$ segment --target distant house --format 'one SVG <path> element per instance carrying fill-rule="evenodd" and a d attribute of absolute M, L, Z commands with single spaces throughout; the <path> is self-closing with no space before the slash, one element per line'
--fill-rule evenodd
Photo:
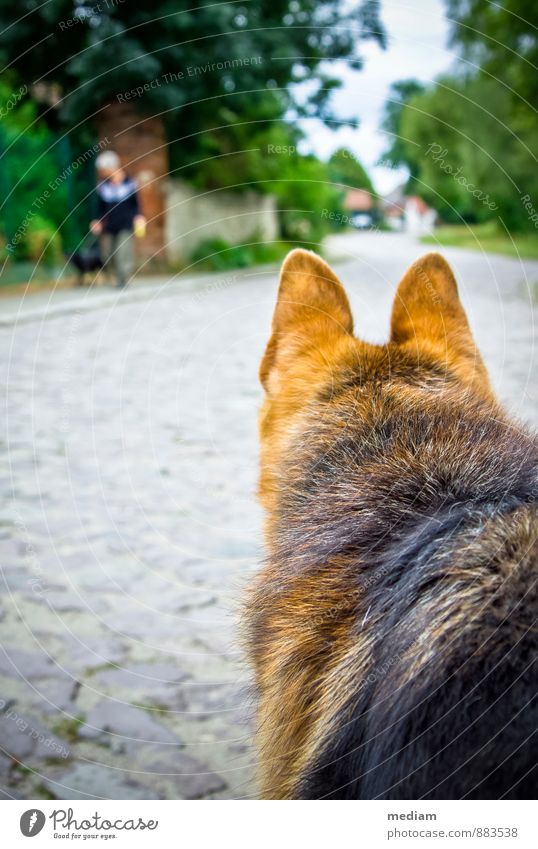
<path fill-rule="evenodd" d="M 417 236 L 430 234 L 435 226 L 437 214 L 423 199 L 417 196 L 407 196 L 403 194 L 403 186 L 397 188 L 383 199 L 383 213 L 386 221 L 391 229 L 405 231 Z"/>
<path fill-rule="evenodd" d="M 437 214 L 424 200 L 417 196 L 411 196 L 406 198 L 405 209 L 405 227 L 406 231 L 414 235 L 422 236 L 431 233 L 435 226 Z"/>
<path fill-rule="evenodd" d="M 358 229 L 366 229 L 372 226 L 378 215 L 377 201 L 368 190 L 362 189 L 352 189 L 347 192 L 344 201 L 344 208 L 350 215 L 351 223 Z"/>
<path fill-rule="evenodd" d="M 406 199 L 403 193 L 403 187 L 398 187 L 382 199 L 382 210 L 386 222 L 391 229 L 399 231 L 404 229 L 405 225 L 405 203 Z"/>
<path fill-rule="evenodd" d="M 369 191 L 362 189 L 352 189 L 347 192 L 344 201 L 344 208 L 350 212 L 372 212 L 375 207 L 374 199 Z"/>

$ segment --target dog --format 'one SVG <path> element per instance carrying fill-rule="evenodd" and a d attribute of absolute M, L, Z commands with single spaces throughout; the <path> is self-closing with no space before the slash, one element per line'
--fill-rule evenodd
<path fill-rule="evenodd" d="M 257 689 L 257 742 L 261 796 L 272 799 L 455 799 L 534 798 L 538 775 L 535 762 L 538 709 L 536 696 L 538 523 L 538 441 L 534 435 L 509 419 L 493 395 L 485 366 L 475 344 L 452 271 L 441 255 L 430 253 L 412 265 L 399 284 L 392 309 L 390 339 L 386 345 L 371 345 L 354 336 L 351 310 L 343 287 L 326 262 L 307 250 L 294 250 L 283 263 L 271 335 L 259 370 L 265 396 L 260 416 L 261 464 L 259 494 L 266 513 L 267 560 L 249 587 L 246 603 L 246 636 Z"/>
<path fill-rule="evenodd" d="M 77 271 L 77 285 L 82 286 L 87 282 L 94 283 L 98 278 L 100 273 L 104 267 L 99 246 L 96 244 L 82 248 L 77 251 L 65 254 L 66 261 L 72 264 Z"/>

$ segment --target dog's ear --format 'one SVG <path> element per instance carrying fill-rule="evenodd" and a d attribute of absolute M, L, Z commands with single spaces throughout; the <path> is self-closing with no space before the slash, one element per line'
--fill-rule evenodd
<path fill-rule="evenodd" d="M 274 371 L 284 367 L 303 352 L 319 353 L 330 344 L 334 344 L 341 336 L 349 336 L 353 331 L 353 321 L 347 296 L 340 282 L 328 265 L 314 253 L 303 249 L 295 249 L 288 254 L 282 266 L 277 302 L 273 317 L 271 337 L 266 349 L 260 368 L 260 378 L 264 388 L 268 389 L 270 376 Z"/>
<path fill-rule="evenodd" d="M 489 383 L 486 370 L 474 341 L 465 312 L 460 300 L 456 281 L 450 266 L 439 253 L 429 253 L 414 263 L 409 269 L 399 284 L 393 306 L 391 322 L 391 341 L 400 345 L 416 346 L 417 352 L 427 350 L 470 382 L 482 381 L 483 387 L 489 389 Z"/>

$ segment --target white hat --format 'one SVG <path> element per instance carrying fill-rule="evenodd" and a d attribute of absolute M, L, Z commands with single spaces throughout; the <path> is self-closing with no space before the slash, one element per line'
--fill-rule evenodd
<path fill-rule="evenodd" d="M 119 168 L 121 164 L 118 154 L 111 150 L 106 150 L 99 155 L 96 160 L 96 168 L 99 169 L 111 170 Z"/>

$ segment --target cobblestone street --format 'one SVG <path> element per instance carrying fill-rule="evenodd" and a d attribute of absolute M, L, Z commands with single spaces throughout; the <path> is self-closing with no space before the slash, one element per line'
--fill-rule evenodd
<path fill-rule="evenodd" d="M 261 395 L 257 374 L 275 300 L 277 272 L 262 268 L 193 280 L 105 294 L 90 290 L 17 304 L 0 301 L 6 319 L 0 327 L 1 357 L 8 375 L 7 413 L 2 446 L 0 549 L 0 793 L 13 798 L 241 798 L 254 796 L 250 676 L 242 658 L 237 622 L 243 587 L 261 558 L 261 511 L 255 499 L 257 471 L 256 417 Z M 454 249 L 443 251 L 456 270 L 463 302 L 500 397 L 516 415 L 538 424 L 537 360 L 535 330 L 538 264 Z M 427 249 L 402 235 L 354 233 L 331 238 L 328 249 L 352 300 L 357 334 L 372 342 L 385 340 L 394 288 L 410 262 Z"/>

